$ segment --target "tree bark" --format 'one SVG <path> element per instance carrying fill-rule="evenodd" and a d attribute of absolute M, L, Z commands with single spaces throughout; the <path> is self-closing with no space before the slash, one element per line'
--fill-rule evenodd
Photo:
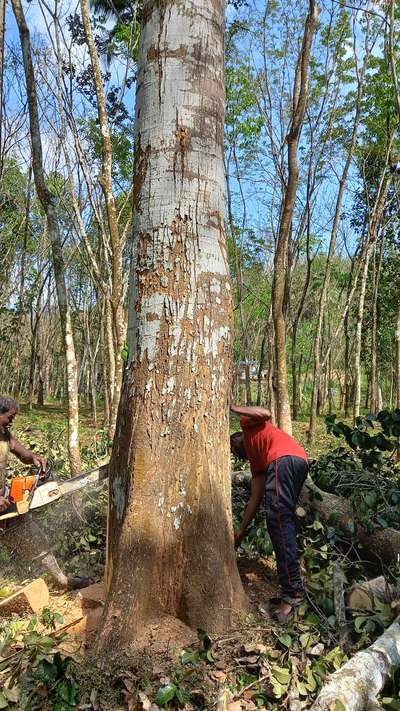
<path fill-rule="evenodd" d="M 279 230 L 276 247 L 273 282 L 272 305 L 275 335 L 277 421 L 280 428 L 291 434 L 292 428 L 287 378 L 286 347 L 286 326 L 284 312 L 284 306 L 286 271 L 286 267 L 298 181 L 298 169 L 297 154 L 299 138 L 304 119 L 308 96 L 308 76 L 312 43 L 319 13 L 315 0 L 309 0 L 309 10 L 306 20 L 301 51 L 296 68 L 293 89 L 293 113 L 289 130 L 286 138 L 288 146 L 288 179 L 283 201 Z"/>
<path fill-rule="evenodd" d="M 365 252 L 363 265 L 360 284 L 359 299 L 358 301 L 355 340 L 355 349 L 354 370 L 355 374 L 354 391 L 353 418 L 354 424 L 360 413 L 361 393 L 361 383 L 362 379 L 361 366 L 362 332 L 366 288 L 370 258 L 372 249 L 372 244 L 368 244 Z"/>
<path fill-rule="evenodd" d="M 147 621 L 167 613 L 192 626 L 221 631 L 231 625 L 235 609 L 240 609 L 245 601 L 234 554 L 230 499 L 228 406 L 231 376 L 230 339 L 232 308 L 224 229 L 224 181 L 223 158 L 224 107 L 224 2 L 220 0 L 186 0 L 182 2 L 147 0 L 142 9 L 143 22 L 137 80 L 133 226 L 135 250 L 130 279 L 128 340 L 129 352 L 111 461 L 106 582 L 108 591 L 100 647 L 118 649 L 132 642 Z"/>
<path fill-rule="evenodd" d="M 382 265 L 384 244 L 385 244 L 385 236 L 382 231 L 377 265 L 375 258 L 374 263 L 374 277 L 373 288 L 372 311 L 371 338 L 371 370 L 369 412 L 375 413 L 379 411 L 378 358 L 377 333 L 378 323 L 378 300 L 380 277 Z"/>
<path fill-rule="evenodd" d="M 393 624 L 368 648 L 355 654 L 351 659 L 332 675 L 329 681 L 323 686 L 310 711 L 331 711 L 337 707 L 336 702 L 340 702 L 347 711 L 362 711 L 382 708 L 376 697 L 382 689 L 391 675 L 392 669 L 400 666 L 400 618 L 397 618 Z"/>
<path fill-rule="evenodd" d="M 70 310 L 65 275 L 65 265 L 62 252 L 62 243 L 59 228 L 57 212 L 57 201 L 46 186 L 42 155 L 42 147 L 37 102 L 35 72 L 33 66 L 29 32 L 20 0 L 12 0 L 12 6 L 18 27 L 23 57 L 27 93 L 32 153 L 32 166 L 37 194 L 46 216 L 47 230 L 51 245 L 53 263 L 61 325 L 65 349 L 67 376 L 68 406 L 68 452 L 71 469 L 73 473 L 81 471 L 81 465 L 78 428 L 79 420 L 77 377 L 77 369 Z"/>

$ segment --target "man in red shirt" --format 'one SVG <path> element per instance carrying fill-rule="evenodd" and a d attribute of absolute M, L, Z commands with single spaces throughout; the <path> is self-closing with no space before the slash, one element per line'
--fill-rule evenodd
<path fill-rule="evenodd" d="M 235 534 L 235 546 L 240 544 L 264 496 L 266 509 L 267 527 L 275 553 L 278 576 L 282 591 L 278 606 L 272 614 L 279 622 L 286 622 L 292 611 L 306 598 L 299 567 L 296 534 L 296 523 L 295 510 L 301 490 L 308 473 L 308 462 L 306 453 L 298 443 L 289 435 L 272 425 L 270 411 L 260 407 L 243 407 L 231 405 L 231 411 L 242 416 L 240 420 L 242 431 L 231 435 L 231 452 L 240 459 L 249 459 L 252 476 L 251 493 L 240 529 Z"/>

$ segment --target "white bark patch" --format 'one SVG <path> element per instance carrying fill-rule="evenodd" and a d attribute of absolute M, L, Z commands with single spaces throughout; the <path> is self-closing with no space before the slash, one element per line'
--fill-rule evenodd
<path fill-rule="evenodd" d="M 122 519 L 124 514 L 125 508 L 125 493 L 123 483 L 121 477 L 117 476 L 113 481 L 112 486 L 112 498 L 113 506 L 116 512 L 117 518 L 120 522 Z"/>

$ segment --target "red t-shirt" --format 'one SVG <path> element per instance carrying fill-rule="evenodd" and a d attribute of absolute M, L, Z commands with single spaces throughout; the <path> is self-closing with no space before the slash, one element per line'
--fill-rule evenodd
<path fill-rule="evenodd" d="M 268 420 L 260 422 L 256 422 L 247 417 L 241 417 L 240 422 L 244 435 L 244 440 L 246 453 L 250 463 L 251 471 L 253 475 L 261 472 L 265 473 L 269 465 L 278 458 L 285 456 L 294 456 L 299 457 L 307 461 L 307 455 L 303 448 L 298 444 L 296 440 L 286 433 L 276 427 Z"/>

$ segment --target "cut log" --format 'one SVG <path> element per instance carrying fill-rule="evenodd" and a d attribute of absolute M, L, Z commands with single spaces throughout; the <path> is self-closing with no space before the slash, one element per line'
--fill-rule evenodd
<path fill-rule="evenodd" d="M 347 608 L 353 610 L 373 610 L 375 599 L 389 604 L 400 597 L 400 585 L 390 585 L 382 575 L 374 579 L 358 582 L 352 586 L 347 596 L 346 603 Z"/>
<path fill-rule="evenodd" d="M 359 652 L 330 677 L 328 681 L 322 688 L 310 711 L 331 711 L 336 708 L 342 707 L 348 711 L 362 711 L 382 708 L 377 701 L 377 696 L 391 675 L 392 668 L 400 666 L 400 617 L 398 617 L 392 625 L 368 648 Z"/>
<path fill-rule="evenodd" d="M 0 617 L 7 617 L 16 614 L 20 615 L 37 613 L 49 603 L 49 591 L 45 582 L 42 578 L 38 578 L 25 586 L 21 589 L 0 602 Z"/>

